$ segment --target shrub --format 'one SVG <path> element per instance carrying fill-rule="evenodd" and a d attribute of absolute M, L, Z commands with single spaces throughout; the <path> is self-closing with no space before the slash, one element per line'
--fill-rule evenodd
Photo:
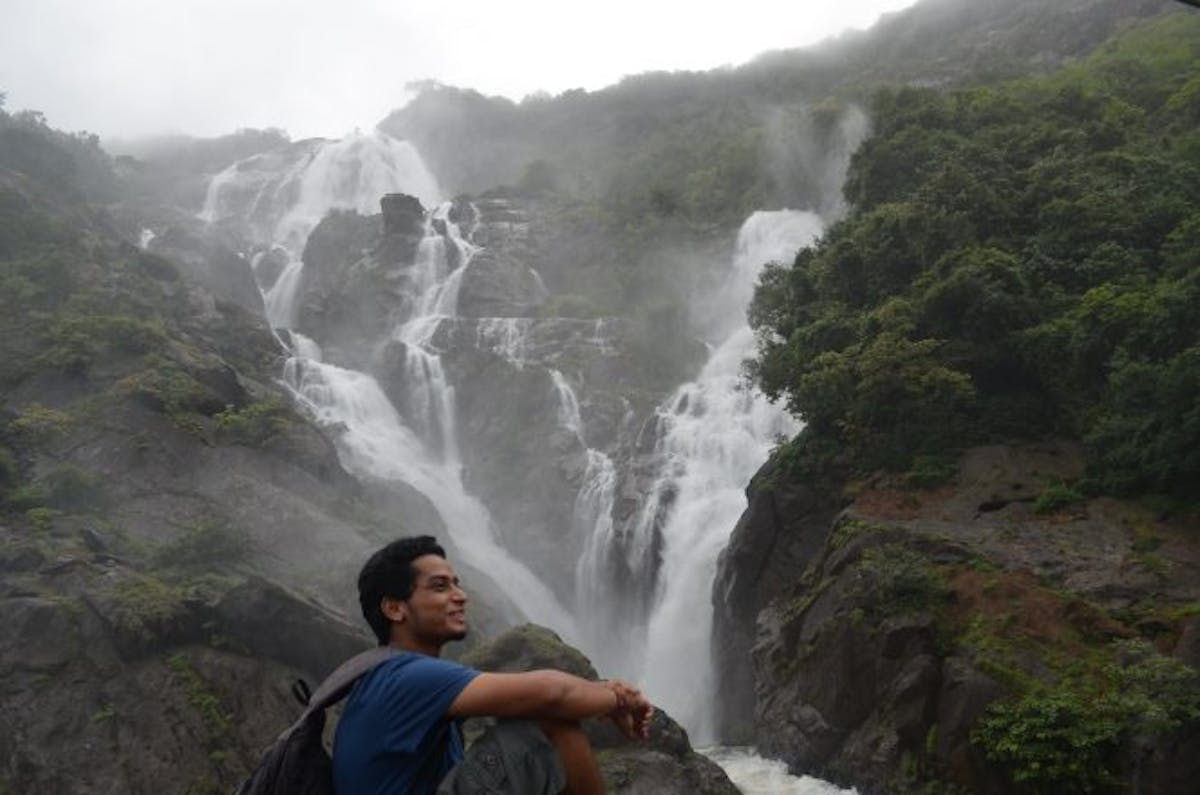
<path fill-rule="evenodd" d="M 252 549 L 252 542 L 245 531 L 223 520 L 210 519 L 198 522 L 176 539 L 160 547 L 155 554 L 156 563 L 166 566 L 193 567 L 206 567 L 223 564 L 227 565 L 243 561 Z"/>
<path fill-rule="evenodd" d="M 103 498 L 97 477 L 72 465 L 63 465 L 47 473 L 40 481 L 45 489 L 45 500 L 48 505 L 66 510 L 79 510 L 95 507 Z"/>
<path fill-rule="evenodd" d="M 168 584 L 154 576 L 138 574 L 123 580 L 111 591 L 114 623 L 122 633 L 143 643 L 148 643 L 167 631 L 185 614 L 184 593 L 180 588 Z"/>
<path fill-rule="evenodd" d="M 19 416 L 9 423 L 9 429 L 34 443 L 42 443 L 67 433 L 73 424 L 73 419 L 70 414 L 37 404 L 31 404 L 22 409 Z"/>
<path fill-rule="evenodd" d="M 250 403 L 240 408 L 230 406 L 214 415 L 219 432 L 237 443 L 257 446 L 262 444 L 272 437 L 285 431 L 289 424 L 289 408 L 280 398 L 273 396 L 267 399 Z"/>
<path fill-rule="evenodd" d="M 1062 481 L 1055 481 L 1046 485 L 1036 499 L 1033 506 L 1035 513 L 1042 514 L 1047 514 L 1055 512 L 1064 508 L 1084 501 L 1084 495 L 1077 491 L 1073 487 Z"/>
<path fill-rule="evenodd" d="M 948 591 L 942 579 L 926 559 L 917 552 L 900 544 L 893 543 L 868 549 L 863 554 L 857 568 L 859 593 L 872 614 L 879 617 L 929 609 L 940 605 L 946 598 Z"/>
<path fill-rule="evenodd" d="M 914 458 L 912 467 L 905 475 L 905 481 L 908 486 L 913 488 L 928 489 L 942 485 L 953 479 L 957 471 L 957 465 L 953 457 L 946 455 L 919 455 Z"/>
<path fill-rule="evenodd" d="M 1018 698 L 991 704 L 972 735 L 972 740 L 982 747 L 989 759 L 1004 765 L 1017 783 L 1029 784 L 1035 792 L 1073 793 L 1094 791 L 1115 786 L 1121 754 L 1130 752 L 1132 740 L 1160 737 L 1187 725 L 1195 726 L 1200 720 L 1200 675 L 1181 661 L 1163 656 L 1144 641 L 1122 641 L 1110 648 L 1114 660 L 1103 666 L 1098 674 L 1066 676 L 1054 683 L 1033 682 L 1028 692 Z"/>

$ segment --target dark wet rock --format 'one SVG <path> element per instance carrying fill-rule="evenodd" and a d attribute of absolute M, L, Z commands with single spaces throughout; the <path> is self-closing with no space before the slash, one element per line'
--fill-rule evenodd
<path fill-rule="evenodd" d="M 746 742 L 752 727 L 754 707 L 754 678 L 749 653 L 755 642 L 757 617 L 767 603 L 815 559 L 827 538 L 836 506 L 828 496 L 803 485 L 778 486 L 781 476 L 770 463 L 756 475 L 748 489 L 749 504 L 732 533 L 728 545 L 720 554 L 714 588 L 714 653 L 723 684 L 719 721 L 727 742 Z"/>
<path fill-rule="evenodd" d="M 459 295 L 459 310 L 462 315 L 470 317 L 524 317 L 536 314 L 537 310 L 546 300 L 548 293 L 536 274 L 524 263 L 485 249 L 471 260 L 463 277 Z"/>

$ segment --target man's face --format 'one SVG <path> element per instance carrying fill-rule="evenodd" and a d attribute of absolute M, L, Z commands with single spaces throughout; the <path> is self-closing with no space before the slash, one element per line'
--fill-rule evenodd
<path fill-rule="evenodd" d="M 452 566 L 444 558 L 430 554 L 415 559 L 412 564 L 416 577 L 414 590 L 406 602 L 411 631 L 414 637 L 440 644 L 450 640 L 462 640 L 467 634 L 465 607 L 468 599 Z"/>

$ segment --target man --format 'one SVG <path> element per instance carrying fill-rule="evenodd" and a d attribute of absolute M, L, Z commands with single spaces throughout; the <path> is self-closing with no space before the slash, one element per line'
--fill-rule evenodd
<path fill-rule="evenodd" d="M 401 651 L 363 676 L 350 695 L 336 732 L 333 757 L 335 791 L 340 795 L 506 792 L 535 795 L 563 792 L 590 795 L 604 792 L 599 770 L 579 720 L 605 715 L 629 737 L 647 738 L 653 708 L 639 690 L 621 681 L 591 682 L 553 669 L 521 673 L 483 673 L 439 658 L 443 644 L 467 636 L 466 595 L 441 546 L 430 535 L 399 539 L 375 553 L 362 568 L 358 582 L 361 610 L 381 643 Z M 459 720 L 474 716 L 492 716 L 503 719 L 471 747 L 465 758 Z"/>

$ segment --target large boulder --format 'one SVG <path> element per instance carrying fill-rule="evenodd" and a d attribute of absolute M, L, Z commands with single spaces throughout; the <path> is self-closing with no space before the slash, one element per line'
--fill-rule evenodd
<path fill-rule="evenodd" d="M 718 765 L 692 750 L 685 731 L 661 710 L 657 710 L 651 726 L 649 741 L 642 742 L 626 739 L 605 721 L 593 720 L 584 723 L 597 754 L 608 792 L 630 795 L 671 795 L 675 793 L 735 795 L 738 791 Z M 464 656 L 463 662 L 484 671 L 499 672 L 515 672 L 539 669 L 561 670 L 587 679 L 597 679 L 597 673 L 587 658 L 549 630 L 532 624 L 527 624 L 512 629 Z"/>

